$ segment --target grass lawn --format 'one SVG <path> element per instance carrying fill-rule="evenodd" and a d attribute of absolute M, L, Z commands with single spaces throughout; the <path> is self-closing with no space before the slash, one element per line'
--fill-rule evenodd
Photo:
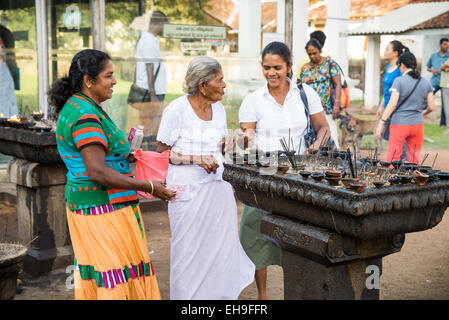
<path fill-rule="evenodd" d="M 449 134 L 443 132 L 447 129 L 444 127 L 440 127 L 439 124 L 427 124 L 427 122 L 424 126 L 424 134 L 425 138 L 429 138 L 435 142 L 431 143 L 427 141 L 424 141 L 423 147 L 432 149 L 437 150 L 448 150 L 449 148 Z"/>
<path fill-rule="evenodd" d="M 37 74 L 21 74 L 20 84 L 21 86 L 20 90 L 15 90 L 17 104 L 20 112 L 22 115 L 27 116 L 31 113 L 38 110 L 38 81 Z"/>
<path fill-rule="evenodd" d="M 439 124 L 435 124 L 425 123 L 424 126 L 424 137 L 435 141 L 432 143 L 428 141 L 424 140 L 423 148 L 427 148 L 435 150 L 445 150 L 449 149 L 449 134 L 444 133 L 445 129 L 444 127 L 440 127 Z M 373 149 L 377 147 L 374 141 L 374 135 L 367 135 L 362 138 L 362 149 Z M 387 143 L 384 141 L 384 148 L 387 148 Z M 339 133 L 340 135 L 340 129 L 338 129 Z"/>
<path fill-rule="evenodd" d="M 130 87 L 131 87 L 132 81 L 129 81 L 118 78 L 116 86 L 114 88 L 114 95 L 120 96 L 119 101 L 126 104 L 126 99 L 127 99 Z M 182 90 L 182 86 L 177 83 L 167 83 L 167 93 L 164 101 L 165 105 L 169 104 L 172 101 L 183 94 Z"/>

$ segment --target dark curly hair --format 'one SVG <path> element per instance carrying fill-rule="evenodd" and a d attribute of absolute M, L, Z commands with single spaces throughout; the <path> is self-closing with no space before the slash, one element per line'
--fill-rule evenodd
<path fill-rule="evenodd" d="M 408 51 L 404 51 L 399 57 L 397 63 L 398 67 L 401 63 L 403 64 L 408 68 L 413 69 L 408 73 L 412 78 L 417 79 L 420 77 L 420 73 L 417 68 L 417 62 L 416 58 L 412 52 Z"/>
<path fill-rule="evenodd" d="M 315 32 L 310 33 L 310 39 L 314 39 L 318 40 L 321 45 L 323 48 L 325 43 L 326 37 L 325 33 L 319 30 L 313 31 Z"/>
<path fill-rule="evenodd" d="M 105 68 L 107 61 L 111 59 L 109 55 L 102 51 L 91 49 L 87 49 L 79 52 L 73 57 L 68 76 L 61 78 L 54 82 L 51 88 L 48 92 L 48 101 L 50 106 L 54 108 L 56 113 L 59 114 L 59 113 L 70 96 L 73 94 L 81 91 L 83 83 L 83 76 L 88 75 L 91 79 L 96 80 L 98 76 Z"/>

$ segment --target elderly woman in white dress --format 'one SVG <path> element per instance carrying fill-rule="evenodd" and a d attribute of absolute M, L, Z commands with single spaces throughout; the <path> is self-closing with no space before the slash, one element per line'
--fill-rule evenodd
<path fill-rule="evenodd" d="M 223 98 L 225 84 L 221 67 L 218 61 L 212 58 L 203 56 L 194 58 L 189 65 L 185 76 L 184 91 L 188 94 L 174 100 L 164 111 L 157 137 L 157 149 L 160 153 L 170 148 L 171 153 L 167 179 L 167 186 L 176 185 L 183 193 L 177 195 L 178 199 L 168 203 L 171 234 L 170 289 L 170 299 L 196 300 L 203 299 L 237 299 L 241 291 L 253 281 L 255 267 L 244 251 L 239 241 L 237 211 L 236 203 L 231 185 L 222 179 L 224 156 L 224 145 L 227 135 L 226 114 L 223 106 L 219 101 Z"/>

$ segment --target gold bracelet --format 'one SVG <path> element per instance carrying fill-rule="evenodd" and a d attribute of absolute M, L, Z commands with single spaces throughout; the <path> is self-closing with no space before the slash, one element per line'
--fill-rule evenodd
<path fill-rule="evenodd" d="M 151 180 L 147 180 L 150 184 L 152 188 L 151 193 L 150 191 L 150 195 L 153 195 L 154 190 L 154 186 Z"/>

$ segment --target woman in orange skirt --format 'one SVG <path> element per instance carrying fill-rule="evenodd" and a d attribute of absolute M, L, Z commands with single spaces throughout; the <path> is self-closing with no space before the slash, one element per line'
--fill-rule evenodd
<path fill-rule="evenodd" d="M 101 108 L 100 103 L 111 98 L 116 81 L 113 75 L 113 63 L 106 53 L 96 50 L 84 50 L 74 55 L 68 76 L 55 82 L 49 92 L 49 102 L 59 115 L 56 131 L 58 151 L 68 170 L 65 197 L 70 234 L 75 257 L 75 299 L 160 299 L 160 294 L 153 266 L 150 260 L 142 218 L 138 203 L 137 190 L 148 192 L 164 200 L 168 200 L 175 196 L 173 192 L 166 189 L 161 181 L 146 181 L 133 179 L 129 166 L 130 156 L 130 147 L 125 135 L 114 123 L 106 112 Z"/>

